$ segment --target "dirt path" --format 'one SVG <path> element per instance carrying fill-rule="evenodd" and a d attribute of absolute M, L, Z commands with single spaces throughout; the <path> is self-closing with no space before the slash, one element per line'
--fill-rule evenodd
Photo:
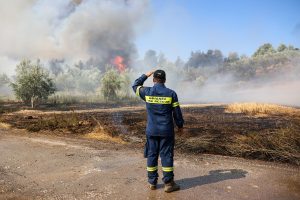
<path fill-rule="evenodd" d="M 181 186 L 183 190 L 169 194 L 164 193 L 161 181 L 158 190 L 154 191 L 148 190 L 146 181 L 145 160 L 139 151 L 113 147 L 106 143 L 97 142 L 98 147 L 92 147 L 80 139 L 60 138 L 45 136 L 35 137 L 12 135 L 9 130 L 0 130 L 0 199 L 240 199 L 254 199 L 291 200 L 300 198 L 300 191 L 299 168 L 259 161 L 255 161 L 226 157 L 206 155 L 193 156 L 188 158 L 181 156 L 176 157 L 175 168 L 176 180 Z"/>

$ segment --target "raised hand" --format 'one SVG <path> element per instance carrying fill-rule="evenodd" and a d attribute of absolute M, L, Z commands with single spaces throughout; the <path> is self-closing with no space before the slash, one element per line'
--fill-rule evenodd
<path fill-rule="evenodd" d="M 154 70 L 150 71 L 145 74 L 147 77 L 153 76 L 151 75 L 156 71 Z"/>

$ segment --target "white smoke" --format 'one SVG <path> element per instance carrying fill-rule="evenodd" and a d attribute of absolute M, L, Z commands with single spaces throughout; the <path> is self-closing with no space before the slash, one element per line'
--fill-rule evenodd
<path fill-rule="evenodd" d="M 44 61 L 55 59 L 64 60 L 67 62 L 75 62 L 79 60 L 87 60 L 91 58 L 104 62 L 110 59 L 114 55 L 119 54 L 128 58 L 135 55 L 136 51 L 134 43 L 137 24 L 142 21 L 148 10 L 148 0 L 50 0 L 12 0 L 8 1 L 1 1 L 0 6 L 0 22 L 1 26 L 0 39 L 0 72 L 12 72 L 16 62 L 24 58 L 33 59 L 39 58 Z"/>
<path fill-rule="evenodd" d="M 221 78 L 208 81 L 203 87 L 199 88 L 190 84 L 183 89 L 179 89 L 179 96 L 182 102 L 189 103 L 221 103 L 244 102 L 254 102 L 269 103 L 273 103 L 296 106 L 300 106 L 300 93 L 298 92 L 300 88 L 300 81 L 295 80 L 287 81 L 281 81 L 265 82 L 258 86 L 255 82 L 250 82 L 244 85 L 239 85 L 232 80 L 225 78 Z"/>
<path fill-rule="evenodd" d="M 294 106 L 300 106 L 300 82 L 300 64 L 299 59 L 291 60 L 290 67 L 286 67 L 276 73 L 272 73 L 261 79 L 255 79 L 247 81 L 237 81 L 232 74 L 217 74 L 210 77 L 206 81 L 204 85 L 198 86 L 189 82 L 183 83 L 178 89 L 181 97 L 181 101 L 187 103 L 222 103 L 245 102 L 273 103 Z"/>

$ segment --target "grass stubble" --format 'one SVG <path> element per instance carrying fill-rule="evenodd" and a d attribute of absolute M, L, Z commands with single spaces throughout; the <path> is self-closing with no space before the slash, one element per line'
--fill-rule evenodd
<path fill-rule="evenodd" d="M 183 106 L 183 110 L 186 120 L 186 127 L 184 133 L 177 136 L 176 148 L 180 151 L 194 154 L 203 153 L 215 154 L 273 161 L 286 162 L 300 166 L 300 110 L 296 108 L 272 104 L 248 103 L 235 103 L 222 106 L 216 106 L 212 105 L 199 107 L 187 106 Z M 28 112 L 24 111 L 1 115 L 0 122 L 0 128 L 24 128 L 31 132 L 48 131 L 50 134 L 59 132 L 61 134 L 78 135 L 85 138 L 123 144 L 130 144 L 130 137 L 134 138 L 139 137 L 143 143 L 145 140 L 144 129 L 146 125 L 145 111 L 126 110 L 121 115 L 119 111 L 115 112 L 75 112 L 46 114 L 32 111 Z M 125 131 L 126 138 L 120 133 Z"/>

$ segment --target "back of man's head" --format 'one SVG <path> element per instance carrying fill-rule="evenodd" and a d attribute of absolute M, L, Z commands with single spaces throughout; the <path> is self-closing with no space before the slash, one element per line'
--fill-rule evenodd
<path fill-rule="evenodd" d="M 166 79 L 166 74 L 164 70 L 162 70 L 158 69 L 160 70 L 156 70 L 153 75 L 154 81 L 154 82 L 165 83 Z"/>

